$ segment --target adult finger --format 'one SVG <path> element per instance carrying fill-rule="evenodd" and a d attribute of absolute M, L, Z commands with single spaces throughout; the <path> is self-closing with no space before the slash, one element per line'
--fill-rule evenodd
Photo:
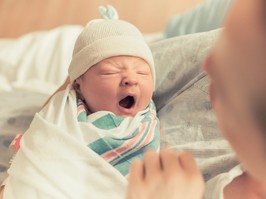
<path fill-rule="evenodd" d="M 200 171 L 192 154 L 188 152 L 184 152 L 179 155 L 179 160 L 185 174 L 188 178 L 186 178 L 191 180 L 189 181 L 192 181 L 199 193 L 203 194 L 204 188 L 204 180 L 202 175 Z"/>
<path fill-rule="evenodd" d="M 179 161 L 177 153 L 174 150 L 170 149 L 162 149 L 160 153 L 160 157 L 161 161 L 162 169 L 163 170 L 167 173 L 175 173 L 181 170 L 182 168 Z"/>
<path fill-rule="evenodd" d="M 160 174 L 161 168 L 161 166 L 159 154 L 151 150 L 148 150 L 144 155 L 144 178 L 147 180 L 153 180 L 153 178 L 159 174 Z"/>
<path fill-rule="evenodd" d="M 130 170 L 128 179 L 129 183 L 135 184 L 139 184 L 143 181 L 144 175 L 144 167 L 143 162 L 139 159 L 137 159 L 133 161 L 130 167 Z"/>
<path fill-rule="evenodd" d="M 190 152 L 183 152 L 181 153 L 180 153 L 178 157 L 179 159 L 180 164 L 183 169 L 184 170 L 189 173 L 191 173 L 198 172 L 198 168 L 196 164 L 196 162 L 193 156 Z"/>

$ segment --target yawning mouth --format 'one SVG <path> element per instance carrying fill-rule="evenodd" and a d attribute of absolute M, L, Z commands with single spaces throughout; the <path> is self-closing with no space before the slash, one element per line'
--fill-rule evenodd
<path fill-rule="evenodd" d="M 134 106 L 135 102 L 135 100 L 133 96 L 128 96 L 119 101 L 119 105 L 125 108 L 129 109 Z"/>

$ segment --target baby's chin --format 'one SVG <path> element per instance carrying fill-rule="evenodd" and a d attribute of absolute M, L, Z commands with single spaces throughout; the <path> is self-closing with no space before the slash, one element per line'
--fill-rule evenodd
<path fill-rule="evenodd" d="M 92 111 L 89 111 L 89 114 L 91 114 L 101 111 L 107 111 L 112 113 L 116 115 L 116 116 L 127 117 L 133 117 L 140 111 L 142 110 L 134 109 L 135 110 L 131 109 L 127 109 L 123 108 L 113 109 L 103 108 L 98 110 L 96 109 Z"/>
<path fill-rule="evenodd" d="M 113 113 L 118 116 L 125 117 L 133 117 L 141 110 L 126 110 L 120 111 L 122 110 L 116 110 L 118 111 L 114 111 Z"/>

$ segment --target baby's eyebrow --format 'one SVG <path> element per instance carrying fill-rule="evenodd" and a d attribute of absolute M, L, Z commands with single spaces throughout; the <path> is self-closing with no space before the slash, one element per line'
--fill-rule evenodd
<path fill-rule="evenodd" d="M 110 68 L 121 68 L 117 65 L 119 64 L 112 63 L 114 62 L 108 61 L 107 60 L 103 62 L 100 66 L 101 69 Z"/>
<path fill-rule="evenodd" d="M 143 67 L 150 69 L 149 63 L 148 65 L 146 62 L 137 61 L 135 62 L 134 63 L 134 68 L 145 68 Z"/>

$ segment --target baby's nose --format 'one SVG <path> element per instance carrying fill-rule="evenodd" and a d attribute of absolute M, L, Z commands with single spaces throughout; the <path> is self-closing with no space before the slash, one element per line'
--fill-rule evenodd
<path fill-rule="evenodd" d="M 130 86 L 137 85 L 137 77 L 136 79 L 135 75 L 127 75 L 125 76 L 124 76 L 121 82 L 122 86 Z"/>

